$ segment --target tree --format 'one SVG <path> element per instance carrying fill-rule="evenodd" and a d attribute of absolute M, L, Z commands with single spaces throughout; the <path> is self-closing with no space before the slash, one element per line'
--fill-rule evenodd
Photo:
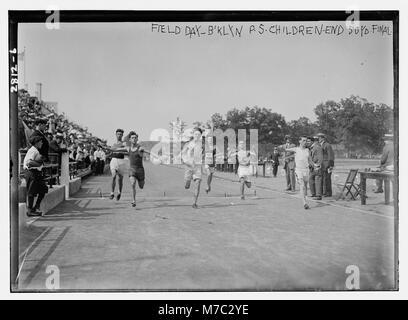
<path fill-rule="evenodd" d="M 338 124 L 337 120 L 338 112 L 341 106 L 338 102 L 332 101 L 331 100 L 324 103 L 320 103 L 319 105 L 315 107 L 314 111 L 317 117 L 317 127 L 319 131 L 325 133 L 328 139 L 332 143 L 338 143 L 337 134 Z"/>
<path fill-rule="evenodd" d="M 220 129 L 225 130 L 228 126 L 226 121 L 220 113 L 216 113 L 212 115 L 210 120 L 207 121 L 207 124 L 215 130 L 216 129 Z"/>
<path fill-rule="evenodd" d="M 352 96 L 341 100 L 341 108 L 338 113 L 337 117 L 338 121 L 338 137 L 344 144 L 348 152 L 379 153 L 382 151 L 384 134 L 389 132 L 392 127 L 393 113 L 391 108 L 383 104 L 377 105 L 369 102 L 365 99 L 356 96 Z"/>
<path fill-rule="evenodd" d="M 284 137 L 288 132 L 288 127 L 283 116 L 277 113 L 271 111 L 271 109 L 263 108 L 256 106 L 253 107 L 248 107 L 241 109 L 234 108 L 228 111 L 224 120 L 223 116 L 218 113 L 212 115 L 211 119 L 209 122 L 214 124 L 214 129 L 218 129 L 226 130 L 227 128 L 231 128 L 235 131 L 239 129 L 245 129 L 249 132 L 250 129 L 258 129 L 258 144 L 280 144 L 284 141 Z"/>
<path fill-rule="evenodd" d="M 292 120 L 288 125 L 289 129 L 289 133 L 292 138 L 293 141 L 298 141 L 301 135 L 302 136 L 312 136 L 317 133 L 317 132 L 319 128 L 317 124 L 318 123 L 313 123 L 306 117 L 301 117 L 297 120 Z"/>

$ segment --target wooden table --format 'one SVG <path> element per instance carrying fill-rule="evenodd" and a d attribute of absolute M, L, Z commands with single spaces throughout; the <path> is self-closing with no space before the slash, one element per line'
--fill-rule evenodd
<path fill-rule="evenodd" d="M 394 173 L 390 171 L 374 172 L 367 171 L 369 172 L 367 172 L 361 171 L 359 172 L 360 176 L 360 191 L 361 205 L 365 205 L 366 203 L 366 180 L 369 179 L 380 179 L 384 181 L 384 186 L 385 204 L 389 204 L 390 200 L 390 182 L 394 183 Z"/>

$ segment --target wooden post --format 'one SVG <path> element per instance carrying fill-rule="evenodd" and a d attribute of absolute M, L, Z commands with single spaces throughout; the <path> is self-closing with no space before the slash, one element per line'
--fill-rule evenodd
<path fill-rule="evenodd" d="M 360 187 L 361 191 L 360 193 L 361 201 L 361 205 L 365 205 L 366 203 L 366 178 L 364 174 L 360 173 Z"/>
<path fill-rule="evenodd" d="M 387 177 L 385 180 L 384 178 L 384 186 L 385 200 L 385 204 L 389 204 L 390 200 L 390 181 Z"/>
<path fill-rule="evenodd" d="M 65 186 L 65 199 L 69 199 L 69 183 L 70 179 L 69 168 L 69 156 L 67 152 L 65 152 L 61 154 L 61 175 L 60 182 L 62 183 L 60 184 Z"/>

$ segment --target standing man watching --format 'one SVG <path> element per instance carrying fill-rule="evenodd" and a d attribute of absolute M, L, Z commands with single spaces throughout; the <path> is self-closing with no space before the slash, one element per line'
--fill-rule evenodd
<path fill-rule="evenodd" d="M 276 179 L 279 163 L 279 155 L 280 157 L 277 147 L 275 147 L 273 153 L 271 157 L 273 170 L 273 177 L 275 177 Z"/>
<path fill-rule="evenodd" d="M 384 141 L 385 144 L 383 150 L 382 155 L 380 161 L 380 171 L 388 170 L 393 171 L 394 169 L 394 154 L 393 135 L 391 134 L 385 134 Z M 377 189 L 373 192 L 376 193 L 383 193 L 383 180 L 379 179 L 376 181 Z"/>
<path fill-rule="evenodd" d="M 323 152 L 321 147 L 318 141 L 318 137 L 312 137 L 308 139 L 310 139 L 310 161 L 311 159 L 310 167 L 309 184 L 311 192 L 311 197 L 315 200 L 322 200 L 322 172 Z"/>
<path fill-rule="evenodd" d="M 286 178 L 287 186 L 286 191 L 295 191 L 296 178 L 295 177 L 295 163 L 294 152 L 288 151 L 286 151 L 287 149 L 294 148 L 297 146 L 291 143 L 291 139 L 289 135 L 286 135 L 285 138 L 286 143 L 280 146 L 280 148 L 285 150 L 284 153 L 284 169 L 286 173 Z"/>
<path fill-rule="evenodd" d="M 328 143 L 326 139 L 326 135 L 322 133 L 317 134 L 323 153 L 322 170 L 323 197 L 332 197 L 332 187 L 331 176 L 334 165 L 334 152 L 332 148 L 331 144 Z"/>

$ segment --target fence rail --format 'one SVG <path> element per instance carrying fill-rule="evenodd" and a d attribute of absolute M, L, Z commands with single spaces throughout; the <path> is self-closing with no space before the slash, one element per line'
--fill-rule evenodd
<path fill-rule="evenodd" d="M 49 153 L 49 163 L 44 164 L 42 170 L 43 178 L 51 189 L 55 185 L 60 185 L 61 167 L 61 161 L 59 153 Z M 89 165 L 87 166 L 83 161 L 79 162 L 75 161 L 69 161 L 69 178 L 71 179 L 83 176 L 88 174 L 91 170 L 91 166 Z M 24 173 L 23 162 L 27 152 L 27 150 L 21 149 L 19 152 L 19 172 L 20 182 L 24 177 Z"/>

